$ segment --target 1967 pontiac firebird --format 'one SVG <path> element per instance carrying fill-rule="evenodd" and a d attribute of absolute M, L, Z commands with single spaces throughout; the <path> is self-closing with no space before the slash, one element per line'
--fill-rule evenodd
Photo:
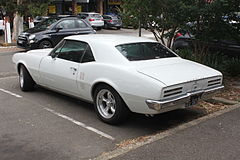
<path fill-rule="evenodd" d="M 99 35 L 89 35 L 71 36 L 64 39 L 53 49 L 44 49 L 28 51 L 27 53 L 18 53 L 13 56 L 13 61 L 16 65 L 19 76 L 20 87 L 22 91 L 30 91 L 34 89 L 35 85 L 41 86 L 94 103 L 95 110 L 100 119 L 107 123 L 114 124 L 118 123 L 126 118 L 130 112 L 146 114 L 157 114 L 176 109 L 188 107 L 196 104 L 199 101 L 211 97 L 213 93 L 222 88 L 222 73 L 206 66 L 187 60 L 181 58 L 176 54 L 156 41 L 143 38 L 117 35 Z"/>

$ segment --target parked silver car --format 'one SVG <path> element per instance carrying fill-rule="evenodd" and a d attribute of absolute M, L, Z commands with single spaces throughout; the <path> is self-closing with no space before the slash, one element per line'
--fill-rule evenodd
<path fill-rule="evenodd" d="M 92 12 L 82 12 L 79 14 L 80 18 L 84 19 L 88 22 L 89 22 L 92 27 L 98 29 L 102 29 L 104 25 L 103 17 L 98 13 Z"/>
<path fill-rule="evenodd" d="M 115 28 L 120 29 L 122 26 L 122 21 L 120 17 L 116 15 L 103 15 L 104 24 L 104 28 L 117 27 Z"/>

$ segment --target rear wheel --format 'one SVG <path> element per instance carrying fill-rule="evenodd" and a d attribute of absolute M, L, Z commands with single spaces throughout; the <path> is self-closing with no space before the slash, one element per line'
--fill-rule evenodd
<path fill-rule="evenodd" d="M 39 47 L 41 49 L 48 48 L 52 48 L 53 47 L 52 43 L 48 40 L 44 40 L 40 42 Z"/>
<path fill-rule="evenodd" d="M 121 27 L 117 27 L 116 26 L 117 30 L 121 29 Z"/>
<path fill-rule="evenodd" d="M 130 112 L 126 105 L 118 93 L 111 87 L 107 85 L 99 85 L 95 91 L 94 96 L 94 104 L 95 110 L 98 116 L 103 122 L 111 124 L 116 124 L 121 122 L 126 119 Z"/>
<path fill-rule="evenodd" d="M 22 91 L 32 91 L 34 89 L 35 83 L 31 76 L 27 70 L 23 65 L 21 65 L 19 71 L 19 79 L 20 87 Z"/>

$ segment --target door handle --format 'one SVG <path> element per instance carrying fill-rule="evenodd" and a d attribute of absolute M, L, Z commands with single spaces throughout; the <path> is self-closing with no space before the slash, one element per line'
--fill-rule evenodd
<path fill-rule="evenodd" d="M 70 67 L 71 70 L 76 71 L 77 71 L 77 68 L 73 67 Z"/>

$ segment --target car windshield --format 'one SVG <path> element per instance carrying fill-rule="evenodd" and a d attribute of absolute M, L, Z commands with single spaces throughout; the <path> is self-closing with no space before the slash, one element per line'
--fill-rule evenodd
<path fill-rule="evenodd" d="M 143 43 L 138 43 L 124 44 L 116 46 L 116 47 L 121 54 L 123 55 L 130 61 L 146 60 L 155 59 L 165 58 L 172 57 L 177 57 L 177 55 L 175 54 L 170 50 L 159 43 L 147 42 L 141 42 Z"/>
<path fill-rule="evenodd" d="M 49 28 L 52 24 L 59 20 L 61 18 L 49 18 L 47 19 L 46 19 L 35 26 L 36 28 L 45 29 Z"/>

